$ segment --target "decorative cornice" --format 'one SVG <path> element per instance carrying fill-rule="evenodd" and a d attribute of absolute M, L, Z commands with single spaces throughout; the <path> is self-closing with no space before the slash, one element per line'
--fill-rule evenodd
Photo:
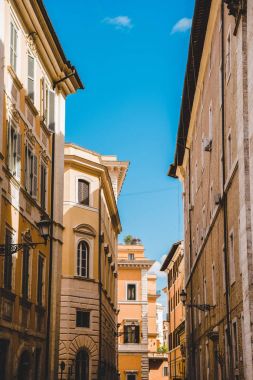
<path fill-rule="evenodd" d="M 96 236 L 96 232 L 90 225 L 84 224 L 80 224 L 82 225 L 79 225 L 74 228 L 73 229 L 74 232 L 77 233 L 90 236 L 94 237 Z"/>
<path fill-rule="evenodd" d="M 234 35 L 236 35 L 238 27 L 240 21 L 241 15 L 245 13 L 247 0 L 225 0 L 223 1 L 227 4 L 228 12 L 229 10 L 229 15 L 232 15 L 235 19 L 235 24 Z"/>

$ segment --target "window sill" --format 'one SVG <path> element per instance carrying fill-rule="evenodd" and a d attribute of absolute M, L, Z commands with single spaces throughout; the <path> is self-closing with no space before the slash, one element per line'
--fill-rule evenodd
<path fill-rule="evenodd" d="M 21 297 L 20 298 L 20 305 L 21 305 L 26 308 L 29 309 L 31 309 L 32 304 L 31 300 L 30 302 L 27 298 Z"/>
<path fill-rule="evenodd" d="M 20 91 L 23 87 L 23 85 L 19 79 L 14 69 L 10 64 L 7 68 L 7 69 L 11 76 L 15 84 L 18 88 Z"/>
<path fill-rule="evenodd" d="M 9 300 L 14 302 L 15 300 L 16 295 L 10 290 L 5 288 L 0 288 L 0 296 L 1 296 Z"/>
<path fill-rule="evenodd" d="M 25 101 L 29 107 L 35 117 L 39 114 L 39 113 L 32 100 L 29 95 L 26 95 L 25 97 Z"/>

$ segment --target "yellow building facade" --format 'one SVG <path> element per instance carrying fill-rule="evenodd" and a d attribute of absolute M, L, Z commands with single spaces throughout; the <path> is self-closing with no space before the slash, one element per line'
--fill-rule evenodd
<path fill-rule="evenodd" d="M 82 85 L 77 73 L 57 86 L 57 82 L 73 69 L 64 54 L 42 2 L 38 1 L 14 1 L 0 0 L 0 7 L 0 197 L 0 374 L 1 380 L 24 379 L 54 379 L 58 364 L 57 351 L 57 340 L 59 328 L 56 306 L 59 295 L 59 276 L 62 239 L 62 203 L 59 191 L 63 183 L 63 175 L 60 171 L 63 154 L 65 99 L 67 95 L 75 92 Z M 46 219 L 48 232 L 50 236 L 46 245 L 37 223 Z M 57 197 L 51 197 L 53 190 Z M 54 154 L 54 146 L 58 154 Z"/>
<path fill-rule="evenodd" d="M 64 171 L 64 238 L 62 268 L 62 283 L 61 292 L 59 377 L 67 379 L 84 380 L 95 380 L 99 379 L 112 380 L 117 378 L 117 239 L 121 229 L 117 206 L 117 201 L 128 167 L 128 162 L 119 162 L 115 156 L 103 156 L 72 144 L 65 144 Z"/>
<path fill-rule="evenodd" d="M 133 245 L 119 245 L 118 250 L 118 300 L 119 312 L 118 319 L 119 375 L 121 380 L 165 379 L 163 368 L 166 364 L 166 356 L 158 352 L 157 310 L 156 308 L 158 295 L 156 289 L 156 275 L 147 274 L 154 262 L 145 257 L 143 244 Z"/>
<path fill-rule="evenodd" d="M 179 295 L 184 287 L 184 257 L 183 242 L 178 242 L 173 244 L 161 268 L 161 271 L 166 271 L 168 275 L 168 286 L 163 290 L 167 293 L 168 309 L 168 343 L 167 341 L 168 349 L 168 380 L 184 380 L 185 378 L 185 311 Z"/>

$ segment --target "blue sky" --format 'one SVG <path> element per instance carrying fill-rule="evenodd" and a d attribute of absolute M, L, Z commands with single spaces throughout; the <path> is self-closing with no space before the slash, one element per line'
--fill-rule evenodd
<path fill-rule="evenodd" d="M 174 242 L 182 238 L 183 226 L 181 207 L 181 188 L 178 182 L 167 177 L 168 166 L 173 160 L 184 76 L 187 56 L 191 20 L 194 0 L 179 0 L 175 2 L 168 0 L 77 0 L 44 0 L 46 7 L 67 56 L 76 67 L 86 87 L 85 91 L 80 92 L 67 98 L 66 121 L 66 141 L 73 142 L 103 154 L 116 154 L 120 160 L 129 160 L 131 164 L 118 204 L 123 228 L 122 237 L 128 234 L 141 238 L 145 246 L 147 256 L 159 261 Z M 165 286 L 165 278 L 158 278 L 158 288 Z"/>

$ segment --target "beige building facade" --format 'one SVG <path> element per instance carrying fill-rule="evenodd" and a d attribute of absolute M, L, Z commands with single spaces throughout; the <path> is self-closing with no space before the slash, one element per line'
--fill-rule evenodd
<path fill-rule="evenodd" d="M 0 0 L 0 198 L 0 367 L 0 380 L 24 379 L 33 380 L 55 379 L 57 375 L 58 359 L 59 318 L 56 310 L 59 302 L 62 238 L 63 225 L 62 220 L 63 199 L 60 191 L 63 186 L 63 149 L 65 129 L 65 101 L 67 96 L 83 86 L 76 71 L 71 78 L 65 79 L 74 69 L 65 56 L 42 1 L 14 1 Z M 46 220 L 49 237 L 45 245 L 38 223 L 42 220 Z M 58 80 L 65 78 L 60 84 Z"/>
<path fill-rule="evenodd" d="M 252 20 L 253 4 L 249 1 L 196 1 L 180 116 L 175 161 L 170 170 L 169 175 L 180 178 L 183 184 L 184 206 L 185 271 L 186 275 L 185 282 L 187 297 L 186 303 L 187 361 L 187 374 L 189 378 L 204 379 L 253 379 L 252 317 L 252 284 L 249 280 L 252 276 L 252 159 L 252 60 Z M 191 305 L 202 305 L 202 310 Z"/>
<path fill-rule="evenodd" d="M 181 301 L 180 294 L 184 286 L 184 251 L 183 242 L 180 241 L 172 245 L 172 246 L 160 270 L 166 272 L 168 281 L 167 288 L 164 290 L 167 296 L 168 307 L 167 332 L 168 360 L 168 376 L 169 380 L 185 380 L 185 309 Z"/>
<path fill-rule="evenodd" d="M 60 337 L 59 378 L 78 380 L 117 379 L 117 238 L 121 230 L 121 226 L 117 208 L 117 201 L 126 173 L 129 163 L 118 161 L 115 156 L 103 156 L 72 144 L 66 144 L 64 159 L 64 240 L 62 266 L 61 304 L 60 317 Z"/>

